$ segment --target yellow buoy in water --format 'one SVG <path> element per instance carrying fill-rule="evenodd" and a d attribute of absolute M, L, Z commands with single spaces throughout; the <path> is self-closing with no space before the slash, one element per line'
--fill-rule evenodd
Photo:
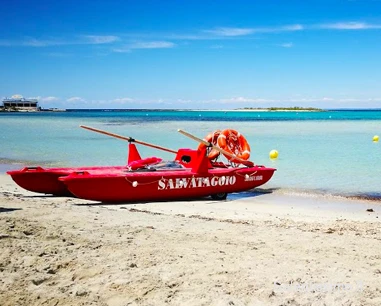
<path fill-rule="evenodd" d="M 378 142 L 379 140 L 379 136 L 377 135 L 376 134 L 373 138 L 373 142 Z"/>
<path fill-rule="evenodd" d="M 269 157 L 272 159 L 276 159 L 277 158 L 279 153 L 278 152 L 277 150 L 271 150 L 269 154 Z"/>

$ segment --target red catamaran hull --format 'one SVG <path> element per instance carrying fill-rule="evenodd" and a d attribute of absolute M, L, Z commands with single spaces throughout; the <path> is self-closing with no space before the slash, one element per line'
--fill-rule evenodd
<path fill-rule="evenodd" d="M 195 172 L 190 169 L 169 170 L 146 172 L 132 172 L 108 174 L 94 174 L 85 172 L 75 173 L 65 177 L 61 177 L 59 180 L 64 182 L 71 193 L 80 198 L 90 200 L 105 202 L 118 202 L 155 201 L 202 197 L 224 193 L 238 192 L 252 189 L 268 182 L 276 169 L 259 166 L 244 168 L 214 168 L 204 172 Z"/>
<path fill-rule="evenodd" d="M 74 172 L 83 171 L 88 171 L 97 173 L 102 172 L 109 173 L 113 171 L 120 171 L 126 168 L 123 166 L 110 166 L 108 167 L 88 167 L 66 168 L 47 168 L 45 169 L 41 167 L 26 167 L 20 170 L 8 171 L 7 174 L 11 175 L 12 179 L 21 187 L 29 191 L 46 194 L 51 194 L 57 196 L 72 196 L 71 192 L 67 188 L 67 186 L 61 181 L 57 179 L 60 177 L 64 177 Z"/>
<path fill-rule="evenodd" d="M 39 193 L 52 194 L 58 196 L 75 196 L 83 199 L 107 202 L 155 201 L 202 197 L 209 196 L 219 199 L 225 198 L 228 193 L 244 191 L 263 185 L 270 179 L 276 169 L 260 166 L 236 167 L 218 162 L 211 163 L 206 154 L 206 147 L 199 150 L 185 149 L 179 149 L 172 164 L 160 163 L 161 159 L 156 157 L 141 159 L 134 144 L 129 144 L 129 151 L 128 166 L 85 167 L 75 168 L 52 168 L 44 169 L 40 167 L 31 167 L 7 172 L 18 185 L 27 190 Z"/>

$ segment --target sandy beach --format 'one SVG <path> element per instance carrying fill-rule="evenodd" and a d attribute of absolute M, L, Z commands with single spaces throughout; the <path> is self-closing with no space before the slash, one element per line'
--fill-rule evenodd
<path fill-rule="evenodd" d="M 208 199 L 157 203 L 110 205 L 71 198 L 60 198 L 35 194 L 22 190 L 8 176 L 1 174 L 0 179 L 0 305 L 108 305 L 112 306 L 133 305 L 381 305 L 381 252 L 380 203 L 340 198 L 300 196 L 275 192 L 266 194 L 251 192 L 229 195 L 228 200 L 219 202 Z"/>

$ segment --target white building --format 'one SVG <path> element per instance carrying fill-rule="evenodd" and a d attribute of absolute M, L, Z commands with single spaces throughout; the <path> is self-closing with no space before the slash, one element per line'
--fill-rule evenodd
<path fill-rule="evenodd" d="M 11 98 L 7 98 L 3 99 L 3 104 L 2 106 L 3 110 L 8 111 L 38 111 L 41 109 L 38 105 L 38 100 L 36 99 L 27 99 L 20 95 L 13 95 Z"/>

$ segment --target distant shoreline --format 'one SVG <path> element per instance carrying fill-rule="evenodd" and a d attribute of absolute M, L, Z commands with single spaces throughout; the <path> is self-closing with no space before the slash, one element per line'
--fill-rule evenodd
<path fill-rule="evenodd" d="M 248 111 L 259 111 L 282 112 L 323 112 L 328 111 L 323 109 L 310 107 L 278 107 L 258 108 L 250 108 L 246 107 L 244 108 L 240 108 L 237 110 Z"/>
<path fill-rule="evenodd" d="M 30 109 L 16 109 L 18 108 L 12 109 L 9 108 L 7 109 L 0 107 L 0 112 L 9 113 L 30 113 L 47 112 L 66 112 L 66 109 L 55 108 L 43 109 L 36 109 L 38 110 Z"/>
<path fill-rule="evenodd" d="M 249 108 L 227 109 L 141 109 L 137 108 L 135 109 L 65 109 L 69 112 L 82 111 L 90 112 L 94 111 L 115 112 L 131 111 L 131 112 L 135 111 L 156 112 L 154 111 L 183 112 L 200 112 L 198 111 L 207 112 L 326 112 L 331 110 L 312 108 L 276 108 L 270 107 L 268 108 Z"/>
<path fill-rule="evenodd" d="M 303 109 L 281 108 L 249 108 L 227 109 L 161 109 L 155 109 L 135 108 L 117 109 L 119 108 L 111 109 L 102 109 L 98 108 L 90 109 L 81 108 L 73 109 L 46 109 L 39 111 L 5 111 L 0 108 L 0 114 L 13 113 L 51 113 L 58 112 L 56 113 L 65 112 L 223 112 L 227 113 L 242 112 L 256 112 L 261 113 L 268 112 L 266 113 L 285 112 L 307 112 L 322 112 L 349 111 L 353 112 L 360 111 L 367 111 L 371 112 L 377 111 L 381 111 L 381 108 L 367 108 L 345 109 L 347 108 L 339 109 Z"/>

